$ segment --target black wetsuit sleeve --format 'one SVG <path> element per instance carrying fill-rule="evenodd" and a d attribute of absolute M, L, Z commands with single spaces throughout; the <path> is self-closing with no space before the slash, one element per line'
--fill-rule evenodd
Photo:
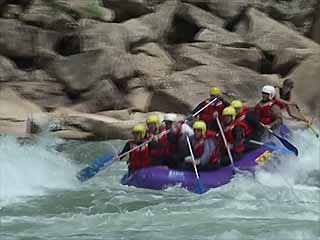
<path fill-rule="evenodd" d="M 118 155 L 123 155 L 121 154 L 125 153 L 130 150 L 130 145 L 128 141 L 125 146 L 123 148 L 120 154 Z M 119 159 L 121 160 L 126 156 L 124 156 Z"/>
<path fill-rule="evenodd" d="M 198 111 L 205 106 L 205 101 L 203 101 L 200 103 L 193 109 L 192 114 L 196 113 Z"/>
<path fill-rule="evenodd" d="M 235 126 L 233 130 L 233 134 L 234 140 L 233 145 L 234 143 L 234 147 L 238 146 L 245 137 L 243 128 L 240 126 Z"/>
<path fill-rule="evenodd" d="M 224 98 L 220 98 L 221 102 L 222 101 L 225 106 L 226 107 L 230 106 L 230 103 L 226 100 Z"/>

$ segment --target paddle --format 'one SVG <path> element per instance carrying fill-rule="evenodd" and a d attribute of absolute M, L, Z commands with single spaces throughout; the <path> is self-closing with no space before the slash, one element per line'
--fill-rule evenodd
<path fill-rule="evenodd" d="M 228 155 L 231 163 L 232 167 L 234 167 L 234 161 L 231 153 L 230 148 L 228 144 L 224 133 L 219 119 L 218 116 L 216 119 L 221 135 L 225 146 L 227 150 Z"/>
<path fill-rule="evenodd" d="M 151 142 L 152 138 L 148 140 L 137 146 L 122 154 L 118 156 L 115 156 L 110 154 L 99 157 L 90 163 L 90 165 L 84 168 L 77 174 L 77 178 L 82 182 L 87 180 L 95 176 L 97 173 L 111 165 L 113 161 L 116 157 L 120 158 L 141 147 L 150 142 Z M 215 101 L 218 99 L 216 98 L 212 100 L 199 110 L 191 116 L 193 117 L 197 115 Z M 161 136 L 164 134 L 167 134 L 170 129 L 168 130 L 163 132 L 158 135 Z"/>
<path fill-rule="evenodd" d="M 204 186 L 203 185 L 200 180 L 197 168 L 195 161 L 195 160 L 192 149 L 189 137 L 187 134 L 187 141 L 189 149 L 189 151 L 191 156 L 194 169 L 197 181 L 195 191 L 196 193 L 201 194 L 205 192 Z"/>
<path fill-rule="evenodd" d="M 319 133 L 317 133 L 317 132 L 313 126 L 308 122 L 307 118 L 304 113 L 300 110 L 300 109 L 296 104 L 296 107 L 299 112 L 303 118 L 305 122 L 307 122 L 309 128 L 316 137 L 319 138 Z"/>
<path fill-rule="evenodd" d="M 297 156 L 298 156 L 299 152 L 297 148 L 298 147 L 296 147 L 291 143 L 289 141 L 273 132 L 272 130 L 267 127 L 262 123 L 259 124 L 262 126 L 266 129 L 282 143 L 287 149 L 291 151 Z"/>
<path fill-rule="evenodd" d="M 82 182 L 88 180 L 93 177 L 100 171 L 110 166 L 115 158 L 121 158 L 125 156 L 131 152 L 143 146 L 151 141 L 153 139 L 150 139 L 146 141 L 135 147 L 124 153 L 123 154 L 114 156 L 115 155 L 110 154 L 99 157 L 93 161 L 91 162 L 89 166 L 84 168 L 77 174 L 77 178 Z"/>
<path fill-rule="evenodd" d="M 218 99 L 216 98 L 213 99 L 208 103 L 196 112 L 197 113 L 192 114 L 192 117 L 195 117 L 196 116 L 210 105 Z"/>
<path fill-rule="evenodd" d="M 253 140 L 249 140 L 249 142 L 262 146 L 265 146 L 270 149 L 276 151 L 280 152 L 284 154 L 292 154 L 293 152 L 288 150 L 288 149 L 281 147 L 269 144 L 268 144 L 261 142 Z"/>

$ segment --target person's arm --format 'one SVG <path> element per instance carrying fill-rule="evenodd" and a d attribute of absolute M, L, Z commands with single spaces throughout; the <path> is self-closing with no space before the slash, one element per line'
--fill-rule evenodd
<path fill-rule="evenodd" d="M 201 157 L 197 159 L 200 161 L 200 165 L 204 166 L 208 164 L 211 156 L 215 148 L 215 145 L 212 139 L 206 139 L 204 142 L 204 151 Z"/>
<path fill-rule="evenodd" d="M 276 129 L 281 126 L 283 122 L 282 113 L 280 106 L 276 104 L 274 104 L 271 108 L 271 116 L 273 120 L 273 122 L 269 125 L 272 130 Z"/>
<path fill-rule="evenodd" d="M 237 148 L 241 143 L 244 138 L 245 138 L 244 129 L 240 126 L 235 126 L 233 130 L 233 148 Z"/>
<path fill-rule="evenodd" d="M 130 149 L 130 145 L 128 141 L 126 144 L 119 155 L 117 156 L 119 156 L 129 151 Z M 125 156 L 123 156 L 119 159 L 117 160 L 122 160 Z"/>

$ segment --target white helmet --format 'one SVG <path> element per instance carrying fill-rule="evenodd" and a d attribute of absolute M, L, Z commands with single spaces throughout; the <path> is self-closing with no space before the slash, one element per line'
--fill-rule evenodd
<path fill-rule="evenodd" d="M 269 94 L 269 98 L 270 100 L 274 98 L 275 96 L 276 91 L 274 87 L 269 85 L 267 85 L 262 88 L 262 93 L 264 93 Z"/>
<path fill-rule="evenodd" d="M 173 113 L 168 113 L 164 115 L 164 121 L 170 121 L 175 122 L 177 119 L 177 115 Z"/>

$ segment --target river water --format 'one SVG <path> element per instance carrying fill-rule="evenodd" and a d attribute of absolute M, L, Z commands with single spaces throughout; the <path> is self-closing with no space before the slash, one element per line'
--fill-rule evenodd
<path fill-rule="evenodd" d="M 301 154 L 299 158 L 288 156 L 277 156 L 282 160 L 280 165 L 271 172 L 265 169 L 258 170 L 255 179 L 251 176 L 239 175 L 229 184 L 199 196 L 182 189 L 175 187 L 162 191 L 156 191 L 123 186 L 119 182 L 126 169 L 126 162 L 117 162 L 87 183 L 79 183 L 75 177 L 77 171 L 84 167 L 87 162 L 104 153 L 109 153 L 120 147 L 124 142 L 118 141 L 94 143 L 86 142 L 63 142 L 43 136 L 38 138 L 31 144 L 22 144 L 12 137 L 0 137 L 0 240 L 28 239 L 33 240 L 74 240 L 119 239 L 233 239 L 256 240 L 301 239 L 311 240 L 320 239 L 320 142 L 307 130 L 295 132 L 295 144 L 299 147 Z"/>

